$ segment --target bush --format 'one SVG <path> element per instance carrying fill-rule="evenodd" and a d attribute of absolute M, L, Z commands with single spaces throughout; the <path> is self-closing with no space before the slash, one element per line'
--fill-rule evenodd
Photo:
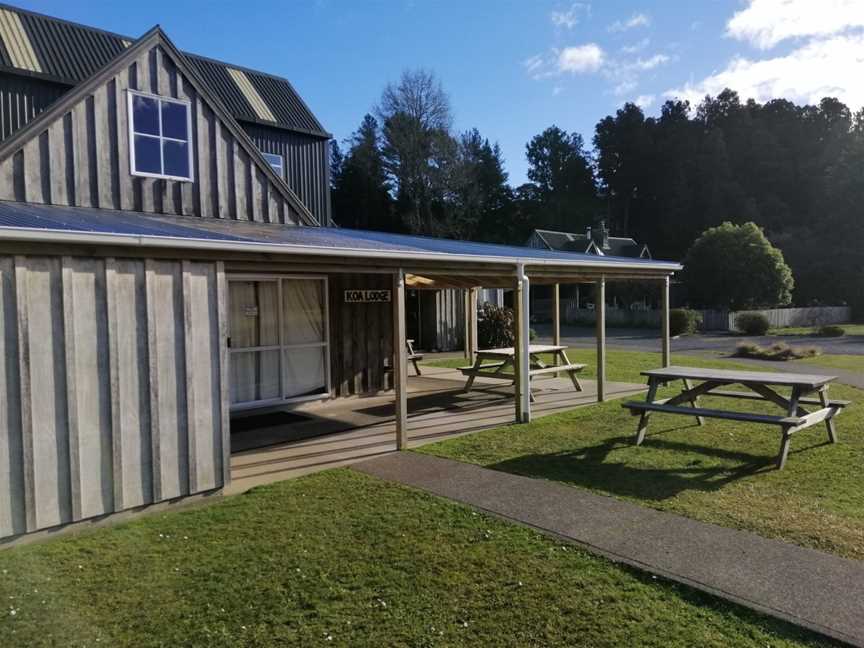
<path fill-rule="evenodd" d="M 734 356 L 754 359 L 776 361 L 785 361 L 818 356 L 822 351 L 816 347 L 799 347 L 791 346 L 785 343 L 779 343 L 766 347 L 762 347 L 754 343 L 742 342 L 737 345 Z"/>
<path fill-rule="evenodd" d="M 702 317 L 700 313 L 695 310 L 683 309 L 671 309 L 669 315 L 670 319 L 669 323 L 671 336 L 675 336 L 694 333 L 702 322 Z"/>
<path fill-rule="evenodd" d="M 822 325 L 817 331 L 817 335 L 820 337 L 840 337 L 845 335 L 845 330 L 843 327 L 836 325 Z"/>
<path fill-rule="evenodd" d="M 514 328 L 515 316 L 513 309 L 505 307 L 500 307 L 490 303 L 484 303 L 481 307 L 478 314 L 478 341 L 480 348 L 498 348 L 515 346 Z"/>
<path fill-rule="evenodd" d="M 770 327 L 770 323 L 767 317 L 760 313 L 742 313 L 735 318 L 735 326 L 738 331 L 747 335 L 757 335 L 761 336 L 766 334 Z"/>
<path fill-rule="evenodd" d="M 747 310 L 790 304 L 794 283 L 791 271 L 780 250 L 772 245 L 758 226 L 751 222 L 740 225 L 725 222 L 703 232 L 687 252 L 681 277 L 686 289 L 689 300 L 696 306 L 734 310 Z"/>

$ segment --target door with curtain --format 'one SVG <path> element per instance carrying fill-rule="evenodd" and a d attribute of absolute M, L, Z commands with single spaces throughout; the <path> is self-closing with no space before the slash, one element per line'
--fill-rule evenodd
<path fill-rule="evenodd" d="M 229 277 L 230 398 L 232 410 L 321 398 L 329 396 L 329 363 L 327 285 L 325 277 Z"/>

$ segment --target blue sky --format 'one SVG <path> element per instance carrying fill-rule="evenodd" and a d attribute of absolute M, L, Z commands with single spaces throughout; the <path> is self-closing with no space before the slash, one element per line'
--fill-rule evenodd
<path fill-rule="evenodd" d="M 864 0 L 682 0 L 566 2 L 412 0 L 281 2 L 261 0 L 201 2 L 154 0 L 139 3 L 62 0 L 37 0 L 23 4 L 26 8 L 136 37 L 158 22 L 181 49 L 284 76 L 292 82 L 328 130 L 341 142 L 375 104 L 386 82 L 397 80 L 403 68 L 429 67 L 438 75 L 451 99 L 457 131 L 473 127 L 501 145 L 513 185 L 525 181 L 525 142 L 551 124 L 581 133 L 589 145 L 596 122 L 629 100 L 638 102 L 652 115 L 667 96 L 681 96 L 695 100 L 728 84 L 760 101 L 779 95 L 801 102 L 814 101 L 826 93 L 840 98 L 856 109 L 864 103 Z"/>

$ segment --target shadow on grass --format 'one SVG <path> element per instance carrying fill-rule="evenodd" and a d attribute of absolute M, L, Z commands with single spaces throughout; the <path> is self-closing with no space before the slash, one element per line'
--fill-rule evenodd
<path fill-rule="evenodd" d="M 609 455 L 635 447 L 632 436 L 611 438 L 597 444 L 568 451 L 525 455 L 486 466 L 490 468 L 527 476 L 549 479 L 625 497 L 650 501 L 662 501 L 692 490 L 707 492 L 716 491 L 737 480 L 774 469 L 775 458 L 714 447 L 659 438 L 663 432 L 659 431 L 647 437 L 640 450 L 647 452 L 654 450 L 665 454 L 662 465 L 656 467 L 636 466 L 626 462 L 626 457 L 618 458 Z M 710 462 L 706 466 L 701 458 L 693 458 L 694 454 L 721 460 L 724 464 Z"/>

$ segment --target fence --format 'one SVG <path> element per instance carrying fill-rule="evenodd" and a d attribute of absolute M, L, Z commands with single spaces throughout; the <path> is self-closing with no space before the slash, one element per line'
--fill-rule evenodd
<path fill-rule="evenodd" d="M 702 331 L 734 331 L 735 318 L 743 312 L 751 313 L 756 312 L 761 313 L 767 317 L 772 328 L 778 328 L 792 326 L 815 326 L 845 323 L 851 321 L 851 309 L 847 307 L 808 307 L 804 308 L 789 308 L 746 311 L 702 310 Z M 634 310 L 607 306 L 606 319 L 608 327 L 660 328 L 660 312 L 656 310 Z M 563 321 L 569 324 L 592 324 L 595 320 L 595 313 L 593 309 L 579 308 L 575 299 L 562 299 L 560 307 Z M 532 319 L 539 321 L 549 321 L 552 317 L 552 299 L 536 299 L 532 305 Z"/>
<path fill-rule="evenodd" d="M 761 313 L 767 318 L 772 328 L 777 328 L 793 326 L 815 326 L 845 323 L 851 321 L 851 308 L 845 307 L 815 307 L 770 309 L 751 311 L 733 311 L 709 310 L 701 311 L 703 317 L 702 330 L 713 331 L 719 330 L 728 331 L 734 330 L 736 317 L 743 313 Z"/>

